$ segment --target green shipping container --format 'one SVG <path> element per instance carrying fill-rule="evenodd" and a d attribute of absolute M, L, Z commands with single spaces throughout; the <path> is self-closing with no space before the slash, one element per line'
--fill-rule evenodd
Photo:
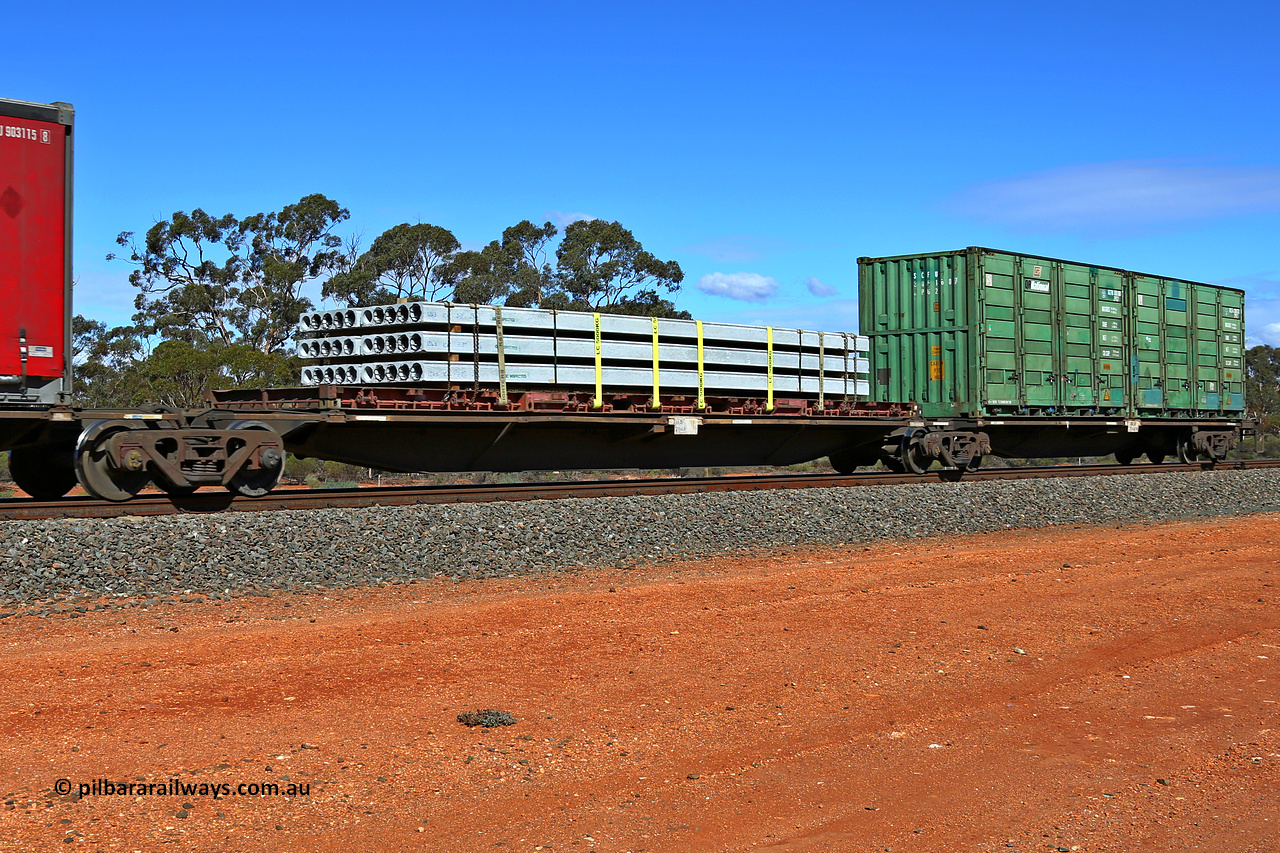
<path fill-rule="evenodd" d="M 1233 417 L 1244 414 L 1244 294 L 1241 290 L 1049 258 L 974 247 L 962 250 L 922 255 L 859 259 L 860 331 L 871 339 L 872 401 L 919 403 L 925 417 L 1012 415 L 1095 415 L 1146 418 Z"/>

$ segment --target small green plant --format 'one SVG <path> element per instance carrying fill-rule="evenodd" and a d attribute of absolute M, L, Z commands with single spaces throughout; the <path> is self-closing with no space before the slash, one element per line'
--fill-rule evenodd
<path fill-rule="evenodd" d="M 352 480 L 331 480 L 323 483 L 321 488 L 332 489 L 350 489 L 359 487 L 359 482 Z"/>

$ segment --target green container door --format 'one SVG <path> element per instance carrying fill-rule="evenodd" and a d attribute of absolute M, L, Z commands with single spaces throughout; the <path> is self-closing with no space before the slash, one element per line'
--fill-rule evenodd
<path fill-rule="evenodd" d="M 1056 266 L 1060 274 L 1062 328 L 1061 333 L 1062 346 L 1059 376 L 1060 404 L 1070 408 L 1088 409 L 1096 405 L 1098 378 L 1094 349 L 1096 337 L 1095 328 L 1094 286 L 1091 281 L 1089 268 L 1073 264 L 1061 264 Z"/>
<path fill-rule="evenodd" d="M 1019 309 L 1020 302 L 1016 272 L 1012 258 L 988 257 L 979 262 L 979 279 L 981 283 L 978 301 L 981 318 L 982 384 L 979 397 L 984 404 L 1000 406 L 1020 406 L 1025 398 L 1022 390 L 1023 368 L 1019 344 Z"/>
<path fill-rule="evenodd" d="M 1123 274 L 1115 270 L 1102 268 L 1090 269 L 1095 312 L 1094 333 L 1096 342 L 1094 360 L 1097 377 L 1097 398 L 1099 411 L 1108 414 L 1121 414 L 1127 411 L 1131 385 L 1129 365 L 1130 342 L 1128 329 L 1126 295 L 1127 288 Z"/>
<path fill-rule="evenodd" d="M 1245 408 L 1244 383 L 1244 293 L 1232 290 L 1221 290 L 1220 294 L 1219 313 L 1221 324 L 1222 371 L 1223 409 L 1229 413 L 1243 413 Z"/>
<path fill-rule="evenodd" d="M 990 410 L 1017 408 L 1081 412 L 1100 410 L 1119 413 L 1125 405 L 1127 380 L 1126 361 L 1127 337 L 1124 321 L 1124 283 L 1120 273 L 1071 263 L 990 253 L 980 256 L 984 345 L 984 403 Z"/>
<path fill-rule="evenodd" d="M 1131 378 L 1135 391 L 1135 408 L 1138 414 L 1150 416 L 1158 413 L 1165 408 L 1165 381 L 1162 356 L 1162 342 L 1164 331 L 1162 321 L 1161 295 L 1163 282 L 1157 279 L 1139 277 L 1133 283 L 1134 303 L 1131 318 L 1133 322 L 1132 335 L 1135 344 L 1131 358 Z"/>
<path fill-rule="evenodd" d="M 863 263 L 860 259 L 860 326 L 872 330 L 872 400 L 884 402 L 914 401 L 920 404 L 924 413 L 937 417 L 975 414 L 980 410 L 974 373 L 976 356 L 971 347 L 975 337 L 970 319 L 976 302 L 970 280 L 967 254 L 959 252 Z"/>
<path fill-rule="evenodd" d="M 1131 283 L 1134 295 L 1133 334 L 1138 343 L 1132 368 L 1137 390 L 1136 415 L 1151 417 L 1190 412 L 1212 416 L 1239 414 L 1243 409 L 1243 294 L 1239 291 L 1177 280 L 1134 275 Z"/>
<path fill-rule="evenodd" d="M 1061 353 L 1061 343 L 1056 326 L 1057 303 L 1061 297 L 1061 287 L 1052 267 L 1043 262 L 1035 263 L 1028 259 L 1015 261 L 1017 268 L 1017 279 L 1014 283 L 1017 318 L 1015 331 L 1020 332 L 1020 351 L 1018 360 L 1022 380 L 1024 405 L 1030 408 L 1053 408 L 1061 405 L 1061 393 L 1058 386 L 1057 376 Z M 996 258 L 988 257 L 983 260 L 995 264 Z"/>
<path fill-rule="evenodd" d="M 982 403 L 991 408 L 1055 407 L 1060 405 L 1062 394 L 1057 377 L 1063 349 L 1057 321 L 1063 288 L 1052 266 L 1006 255 L 991 254 L 975 257 L 982 284 L 978 294 L 984 349 Z"/>
<path fill-rule="evenodd" d="M 1243 294 L 1237 291 L 1192 284 L 1195 295 L 1193 368 L 1193 378 L 1188 384 L 1195 408 L 1210 413 L 1236 414 L 1243 411 L 1243 319 L 1244 315 Z"/>

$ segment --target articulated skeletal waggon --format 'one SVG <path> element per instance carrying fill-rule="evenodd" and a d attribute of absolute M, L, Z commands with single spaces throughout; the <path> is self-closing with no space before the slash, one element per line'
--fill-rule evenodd
<path fill-rule="evenodd" d="M 991 455 L 1014 457 L 1115 454 L 1119 460 L 1219 460 L 1251 430 L 1243 408 L 1243 293 L 1228 288 L 986 249 L 860 260 L 860 332 L 830 332 L 444 303 L 417 303 L 308 312 L 299 322 L 299 353 L 307 360 L 299 387 L 210 392 L 203 408 L 84 409 L 74 404 L 70 340 L 73 110 L 70 105 L 0 101 L 0 334 L 0 450 L 10 452 L 10 473 L 21 488 L 38 499 L 62 496 L 78 483 L 97 498 L 124 502 L 150 482 L 175 495 L 214 485 L 247 496 L 263 496 L 280 482 L 286 452 L 394 471 L 495 471 L 786 465 L 827 457 L 838 471 L 875 464 L 919 474 L 938 462 L 958 475 Z"/>

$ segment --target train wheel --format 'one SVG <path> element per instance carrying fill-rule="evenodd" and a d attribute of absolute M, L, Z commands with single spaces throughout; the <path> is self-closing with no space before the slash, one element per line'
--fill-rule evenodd
<path fill-rule="evenodd" d="M 55 500 L 64 496 L 76 486 L 77 480 L 74 468 L 70 463 L 72 455 L 68 447 L 60 453 L 57 448 L 46 447 L 19 448 L 10 452 L 10 474 L 16 485 L 36 500 Z"/>
<path fill-rule="evenodd" d="M 1126 466 L 1133 464 L 1135 456 L 1131 451 L 1125 450 L 1123 451 L 1118 451 L 1115 453 L 1115 457 L 1118 464 Z"/>
<path fill-rule="evenodd" d="M 1148 460 L 1153 464 L 1159 464 L 1163 463 L 1166 457 L 1166 454 L 1162 452 L 1154 452 L 1148 451 L 1147 454 Z"/>
<path fill-rule="evenodd" d="M 920 444 L 904 437 L 900 455 L 903 464 L 906 471 L 919 475 L 925 474 L 931 464 L 931 460 L 924 457 Z"/>
<path fill-rule="evenodd" d="M 846 451 L 835 451 L 828 456 L 829 462 L 832 468 L 839 473 L 847 475 L 853 474 L 857 467 L 857 461 L 851 454 Z"/>
<path fill-rule="evenodd" d="M 77 479 L 89 494 L 100 499 L 115 502 L 129 501 L 146 485 L 150 478 L 143 459 L 137 460 L 138 470 L 131 470 L 119 467 L 111 460 L 108 442 L 111 436 L 130 429 L 126 426 L 99 421 L 88 428 L 82 433 L 76 448 L 75 471 Z"/>
<path fill-rule="evenodd" d="M 1181 438 L 1177 440 L 1176 455 L 1180 462 L 1190 465 L 1195 464 L 1198 460 L 1198 453 L 1188 438 Z"/>
<path fill-rule="evenodd" d="M 274 459 L 275 465 L 265 465 L 256 469 L 242 468 L 234 474 L 226 486 L 231 491 L 244 497 L 263 497 L 278 485 L 283 473 L 283 459 L 281 454 L 277 452 Z M 233 422 L 227 429 L 234 430 L 242 430 L 253 429 L 274 432 L 268 425 L 260 421 L 246 420 Z M 229 456 L 238 449 L 229 441 L 227 450 Z M 269 462 L 265 454 L 271 453 L 269 448 L 263 455 L 263 463 Z"/>

